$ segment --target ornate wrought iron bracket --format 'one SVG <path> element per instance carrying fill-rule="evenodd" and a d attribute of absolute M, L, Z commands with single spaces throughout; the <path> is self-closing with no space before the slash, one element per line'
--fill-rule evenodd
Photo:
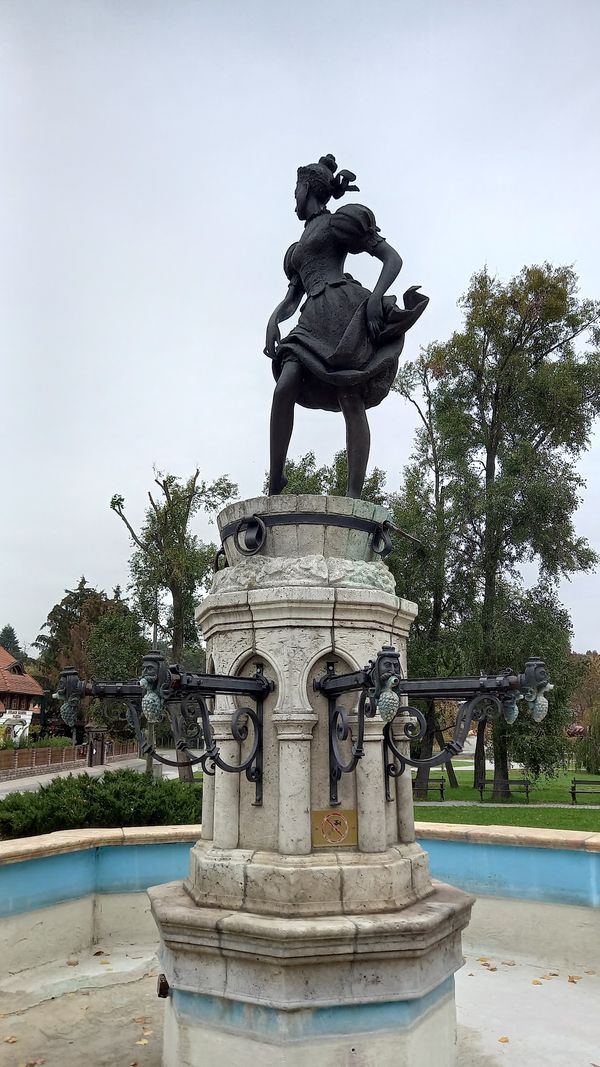
<path fill-rule="evenodd" d="M 216 767 L 231 773 L 245 773 L 247 779 L 255 784 L 255 805 L 262 805 L 263 757 L 263 701 L 275 684 L 264 677 L 262 665 L 258 664 L 254 677 L 195 674 L 178 665 L 169 666 L 161 653 L 150 653 L 144 657 L 140 682 L 84 682 L 73 668 L 68 668 L 61 673 L 56 696 L 64 701 L 60 712 L 67 723 L 76 715 L 79 701 L 84 697 L 121 702 L 127 706 L 127 719 L 135 733 L 141 754 L 165 765 L 186 766 L 200 765 L 206 774 L 214 776 Z M 250 753 L 238 765 L 230 764 L 222 757 L 214 736 L 207 701 L 223 694 L 249 696 L 255 707 L 236 708 L 231 715 L 231 732 L 233 739 L 241 744 L 251 737 Z M 147 725 L 159 722 L 165 718 L 169 719 L 177 750 L 185 754 L 186 760 L 173 760 L 159 754 L 148 736 Z M 194 757 L 190 749 L 198 747 L 203 739 L 204 753 Z"/>
<path fill-rule="evenodd" d="M 431 768 L 446 763 L 461 752 L 472 723 L 484 716 L 496 718 L 502 714 L 508 723 L 514 722 L 518 714 L 517 701 L 524 699 L 528 711 L 537 723 L 546 716 L 548 704 L 544 693 L 552 688 L 543 661 L 536 658 L 528 659 L 523 674 L 516 674 L 510 669 L 493 676 L 435 679 L 403 679 L 399 655 L 392 646 L 384 646 L 380 653 L 361 671 L 336 675 L 334 662 L 328 663 L 325 675 L 313 684 L 328 698 L 330 804 L 338 806 L 338 783 L 342 774 L 353 771 L 364 754 L 364 736 L 365 718 L 379 714 L 384 722 L 382 732 L 386 799 L 391 800 L 391 780 L 401 775 L 407 766 Z M 426 734 L 426 718 L 419 709 L 401 703 L 401 698 L 410 696 L 436 700 L 459 700 L 460 704 L 452 737 L 440 752 L 428 759 L 413 759 L 397 747 L 402 741 L 419 740 Z M 352 737 L 347 710 L 337 706 L 337 697 L 355 691 L 361 692 L 357 713 L 357 729 L 349 761 L 343 758 L 338 744 Z M 403 732 L 398 738 L 397 727 Z"/>

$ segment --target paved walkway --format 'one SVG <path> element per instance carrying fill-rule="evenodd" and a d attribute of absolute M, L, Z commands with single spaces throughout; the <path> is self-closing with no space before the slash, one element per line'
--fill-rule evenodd
<path fill-rule="evenodd" d="M 92 777 L 100 777 L 104 772 L 126 768 L 131 768 L 141 771 L 145 770 L 145 760 L 135 757 L 134 758 L 119 760 L 106 765 L 91 768 L 85 767 L 63 771 L 53 771 L 46 774 L 38 774 L 22 778 L 0 781 L 0 799 L 12 793 L 21 792 L 35 791 L 43 784 L 49 784 L 55 777 L 66 777 L 71 774 L 75 775 L 85 773 Z M 162 777 L 170 779 L 178 777 L 177 769 L 162 765 Z M 161 750 L 160 754 L 172 759 L 176 758 L 174 751 Z"/>

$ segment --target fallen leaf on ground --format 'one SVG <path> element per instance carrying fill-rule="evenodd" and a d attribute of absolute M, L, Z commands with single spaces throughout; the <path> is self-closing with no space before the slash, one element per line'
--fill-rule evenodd
<path fill-rule="evenodd" d="M 93 953 L 94 956 L 100 956 L 105 955 L 104 951 L 102 950 L 98 950 Z"/>
<path fill-rule="evenodd" d="M 143 1025 L 147 1024 L 150 1020 L 150 1017 L 146 1016 L 144 1016 L 134 1017 L 133 1022 L 136 1023 Z"/>
<path fill-rule="evenodd" d="M 559 972 L 555 972 L 551 971 L 549 973 L 551 977 L 554 977 L 559 976 Z"/>
<path fill-rule="evenodd" d="M 509 1039 L 507 1036 L 503 1036 L 498 1039 L 499 1043 L 509 1043 Z"/>
<path fill-rule="evenodd" d="M 584 973 L 590 975 L 596 975 L 597 973 L 598 972 L 594 969 L 589 969 L 584 971 Z"/>
<path fill-rule="evenodd" d="M 129 1067 L 138 1067 L 138 1061 L 131 1061 L 129 1065 Z"/>
<path fill-rule="evenodd" d="M 487 962 L 489 961 L 489 957 L 486 957 L 482 956 L 477 958 L 477 962 L 483 962 L 481 963 Z"/>
<path fill-rule="evenodd" d="M 497 967 L 494 965 L 489 965 L 487 969 L 491 972 L 495 972 L 497 971 Z"/>
<path fill-rule="evenodd" d="M 102 959 L 99 961 L 101 965 L 105 965 L 108 966 L 110 965 L 110 961 L 106 959 Z"/>
<path fill-rule="evenodd" d="M 553 975 L 547 974 L 541 976 L 543 980 L 551 980 L 552 976 Z"/>
<path fill-rule="evenodd" d="M 568 978 L 568 982 L 574 984 L 576 984 L 580 979 L 581 981 L 581 976 L 575 975 L 569 975 Z"/>
<path fill-rule="evenodd" d="M 79 960 L 75 959 L 69 959 L 66 961 L 66 965 L 74 967 L 79 965 Z"/>
<path fill-rule="evenodd" d="M 13 1044 L 17 1042 L 18 1038 L 16 1036 L 12 1035 L 7 1037 L 4 1040 L 5 1043 Z"/>
<path fill-rule="evenodd" d="M 511 966 L 516 966 L 516 964 L 514 960 L 507 961 L 505 960 L 506 961 L 501 961 L 503 966 L 508 966 L 513 967 Z"/>
<path fill-rule="evenodd" d="M 141 1045 L 143 1046 L 148 1044 L 149 1043 L 147 1039 L 142 1038 L 142 1039 L 136 1041 L 136 1045 Z"/>
<path fill-rule="evenodd" d="M 541 980 L 536 979 L 532 981 L 532 983 L 533 985 L 540 986 L 543 984 Z"/>
<path fill-rule="evenodd" d="M 471 972 L 467 975 L 470 977 L 474 976 L 474 974 L 475 973 Z"/>
<path fill-rule="evenodd" d="M 150 1029 L 151 1030 L 144 1030 L 143 1032 L 143 1036 L 146 1037 L 151 1035 L 155 1032 L 154 1031 Z"/>

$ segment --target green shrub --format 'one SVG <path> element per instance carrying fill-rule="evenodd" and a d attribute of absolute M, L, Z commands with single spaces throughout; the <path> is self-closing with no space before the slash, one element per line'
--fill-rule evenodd
<path fill-rule="evenodd" d="M 106 773 L 98 779 L 85 774 L 62 776 L 33 792 L 11 794 L 0 802 L 0 838 L 4 839 L 48 833 L 59 830 L 81 828 L 200 823 L 202 806 L 202 782 L 188 784 L 173 780 L 151 779 L 131 768 Z"/>
<path fill-rule="evenodd" d="M 47 737 L 28 738 L 18 747 L 35 748 L 35 749 L 48 747 L 53 748 L 63 748 L 72 747 L 73 743 L 71 737 L 61 736 L 45 736 Z"/>
<path fill-rule="evenodd" d="M 72 747 L 72 738 L 64 736 L 51 736 L 41 737 L 35 735 L 31 736 L 27 736 L 14 740 L 8 737 L 0 739 L 0 748 L 14 750 L 14 749 L 63 748 Z"/>

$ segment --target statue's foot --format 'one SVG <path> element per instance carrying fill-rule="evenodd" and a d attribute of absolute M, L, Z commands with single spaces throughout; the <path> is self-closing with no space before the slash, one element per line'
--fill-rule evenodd
<path fill-rule="evenodd" d="M 278 481 L 272 480 L 269 487 L 269 495 L 280 495 L 288 484 L 288 480 L 283 475 Z"/>

